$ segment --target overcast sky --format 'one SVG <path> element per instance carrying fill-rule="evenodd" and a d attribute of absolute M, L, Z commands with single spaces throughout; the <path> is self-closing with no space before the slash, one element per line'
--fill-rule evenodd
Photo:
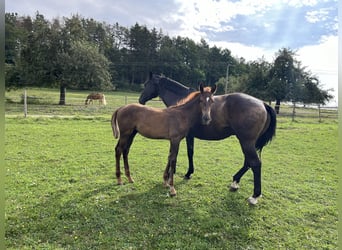
<path fill-rule="evenodd" d="M 86 18 L 91 18 L 111 24 L 118 22 L 122 26 L 130 27 L 137 22 L 150 28 L 162 29 L 163 33 L 172 37 L 178 35 L 190 38 L 197 42 L 203 37 L 211 46 L 215 45 L 222 48 L 228 48 L 234 56 L 242 57 L 248 60 L 255 60 L 262 57 L 272 62 L 277 51 L 282 48 L 289 48 L 297 52 L 297 58 L 314 74 L 318 76 L 325 89 L 334 88 L 334 94 L 337 100 L 338 79 L 337 75 L 338 67 L 338 0 L 332 0 L 183 0 L 57 0 L 5 0 L 5 12 L 16 12 L 20 15 L 29 15 L 33 17 L 37 11 L 48 19 L 69 17 L 73 14 L 78 14 Z"/>

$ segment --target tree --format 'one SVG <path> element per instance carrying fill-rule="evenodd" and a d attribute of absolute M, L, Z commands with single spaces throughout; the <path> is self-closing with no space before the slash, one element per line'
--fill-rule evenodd
<path fill-rule="evenodd" d="M 99 49 L 95 46 L 85 41 L 78 41 L 71 43 L 70 49 L 63 53 L 61 53 L 58 60 L 62 66 L 61 69 L 61 74 L 59 79 L 61 91 L 59 105 L 65 105 L 65 87 L 83 89 L 97 90 L 102 89 L 107 90 L 112 88 L 111 81 L 111 76 L 109 72 L 109 62 L 103 54 L 99 53 Z"/>
<path fill-rule="evenodd" d="M 259 60 L 249 63 L 249 70 L 244 81 L 242 81 L 242 92 L 244 92 L 264 100 L 272 100 L 272 99 L 269 95 L 268 89 L 270 80 L 269 77 L 269 73 L 271 66 L 271 64 L 267 62 L 264 58 L 259 59 Z"/>
<path fill-rule="evenodd" d="M 275 110 L 279 114 L 280 106 L 280 102 L 283 100 L 291 100 L 291 96 L 292 92 L 291 91 L 296 83 L 294 80 L 294 52 L 289 49 L 284 48 L 278 51 L 277 56 L 274 62 L 273 66 L 270 70 L 270 75 L 269 94 L 271 98 L 276 100 Z"/>

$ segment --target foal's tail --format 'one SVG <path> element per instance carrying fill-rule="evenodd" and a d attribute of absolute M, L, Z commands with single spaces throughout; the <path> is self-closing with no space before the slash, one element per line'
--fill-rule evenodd
<path fill-rule="evenodd" d="M 272 140 L 276 133 L 276 125 L 277 123 L 276 118 L 276 114 L 273 108 L 268 105 L 265 102 L 264 104 L 267 112 L 268 118 L 269 116 L 270 121 L 269 125 L 265 132 L 257 139 L 256 146 L 257 151 L 261 152 L 264 146 L 268 144 Z"/>
<path fill-rule="evenodd" d="M 113 132 L 113 134 L 116 139 L 119 138 L 120 134 L 120 130 L 118 124 L 117 118 L 117 114 L 119 110 L 118 108 L 113 114 L 112 116 L 111 123 L 112 128 Z"/>

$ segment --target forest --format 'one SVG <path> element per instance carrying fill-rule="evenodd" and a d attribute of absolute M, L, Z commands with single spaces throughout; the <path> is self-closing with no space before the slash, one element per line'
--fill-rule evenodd
<path fill-rule="evenodd" d="M 233 92 L 244 92 L 266 101 L 275 101 L 278 106 L 282 101 L 323 104 L 334 98 L 327 90 L 323 89 L 320 80 L 314 75 L 296 59 L 296 52 L 289 48 L 281 48 L 275 52 L 274 62 L 268 62 L 262 57 L 255 61 L 247 61 L 243 58 L 234 57 L 229 49 L 223 49 L 215 46 L 211 46 L 203 39 L 198 43 L 187 37 L 170 37 L 160 29 L 154 28 L 150 29 L 143 25 L 137 23 L 130 27 L 123 27 L 119 23 L 111 24 L 76 15 L 48 20 L 41 13 L 37 12 L 34 17 L 21 15 L 17 13 L 5 13 L 5 70 L 6 90 L 28 87 L 45 87 L 60 88 L 61 96 L 59 104 L 65 104 L 65 89 L 89 90 L 96 91 L 127 90 L 140 91 L 150 72 L 162 74 L 191 87 L 196 87 L 199 81 L 203 81 L 209 85 L 218 84 L 218 94 Z"/>

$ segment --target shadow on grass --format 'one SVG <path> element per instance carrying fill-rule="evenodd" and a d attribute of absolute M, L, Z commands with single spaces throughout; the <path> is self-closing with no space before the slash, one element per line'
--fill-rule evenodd
<path fill-rule="evenodd" d="M 167 249 L 173 248 L 192 249 L 247 249 L 250 241 L 249 234 L 249 226 L 253 218 L 253 209 L 247 205 L 245 199 L 238 193 L 230 193 L 227 189 L 222 195 L 201 195 L 192 190 L 194 195 L 188 195 L 184 192 L 193 188 L 187 181 L 179 182 L 177 187 L 188 186 L 176 197 L 172 198 L 168 197 L 168 190 L 159 182 L 144 190 L 139 184 L 127 184 L 119 187 L 114 184 L 97 184 L 89 186 L 89 190 L 76 190 L 81 187 L 77 183 L 72 183 L 70 188 L 61 190 L 42 198 L 43 202 L 26 209 L 15 217 L 9 217 L 6 232 L 7 244 L 9 248 L 41 248 L 104 249 Z"/>

